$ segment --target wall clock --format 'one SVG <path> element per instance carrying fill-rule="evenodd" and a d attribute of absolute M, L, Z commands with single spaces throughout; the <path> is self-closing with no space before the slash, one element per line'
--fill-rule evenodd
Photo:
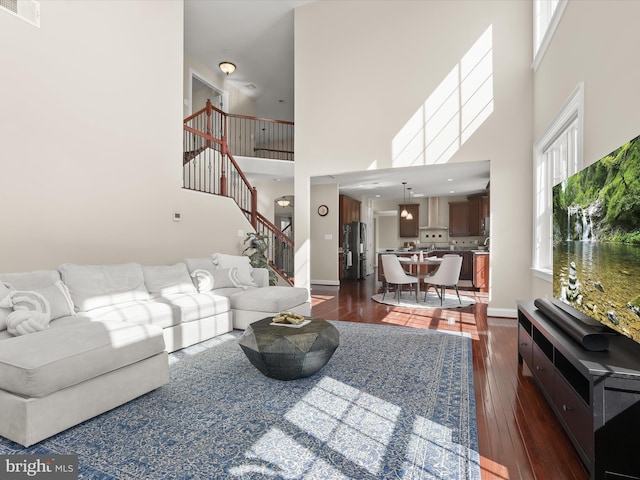
<path fill-rule="evenodd" d="M 320 205 L 317 211 L 320 216 L 325 216 L 328 214 L 329 210 L 327 206 L 325 205 Z"/>

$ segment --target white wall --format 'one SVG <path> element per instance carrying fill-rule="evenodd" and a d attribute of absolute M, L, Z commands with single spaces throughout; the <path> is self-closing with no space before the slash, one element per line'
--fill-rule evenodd
<path fill-rule="evenodd" d="M 307 220 L 310 211 L 308 179 L 313 176 L 377 168 L 392 168 L 392 140 L 489 27 L 492 33 L 492 52 L 493 112 L 466 142 L 462 144 L 450 162 L 491 160 L 491 212 L 492 216 L 491 307 L 497 312 L 506 309 L 514 311 L 516 299 L 528 297 L 530 292 L 531 199 L 532 91 L 531 50 L 532 8 L 530 2 L 476 1 L 436 1 L 422 2 L 400 1 L 361 1 L 357 2 L 314 2 L 296 9 L 296 170 L 296 284 L 305 285 L 309 282 L 309 258 L 313 256 L 313 243 L 309 246 L 310 227 Z"/>
<path fill-rule="evenodd" d="M 337 184 L 311 185 L 311 206 L 310 213 L 311 221 L 310 238 L 313 249 L 310 261 L 310 270 L 314 273 L 310 283 L 330 285 L 339 285 L 338 241 L 339 205 L 338 199 L 339 193 Z M 319 205 L 327 205 L 329 212 L 326 216 L 321 217 L 317 212 Z"/>
<path fill-rule="evenodd" d="M 559 26 L 535 76 L 535 91 L 534 112 L 535 138 L 539 137 L 558 113 L 570 94 L 579 82 L 584 82 L 584 129 L 583 160 L 584 166 L 589 165 L 640 134 L 640 97 L 637 92 L 640 81 L 640 65 L 636 62 L 638 41 L 637 19 L 640 14 L 640 2 L 616 1 L 569 2 Z M 534 278 L 531 299 L 552 294 L 552 284 Z"/>
<path fill-rule="evenodd" d="M 238 252 L 241 246 L 236 230 L 248 228 L 248 222 L 225 200 L 182 190 L 183 10 L 182 1 L 137 1 L 117 2 L 96 0 L 91 2 L 41 1 L 41 29 L 36 28 L 10 15 L 0 14 L 0 63 L 3 67 L 0 95 L 2 135 L 0 146 L 0 200 L 3 222 L 0 244 L 0 265 L 3 271 L 24 271 L 40 268 L 54 268 L 63 262 L 104 263 L 135 261 L 147 264 L 173 262 L 189 256 L 207 255 L 215 251 Z M 179 211 L 184 219 L 179 223 L 172 220 L 173 211 Z M 220 224 L 230 233 L 221 235 Z"/>

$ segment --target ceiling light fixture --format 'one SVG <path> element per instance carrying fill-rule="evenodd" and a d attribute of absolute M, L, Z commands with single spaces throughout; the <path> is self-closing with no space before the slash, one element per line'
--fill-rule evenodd
<path fill-rule="evenodd" d="M 224 61 L 219 64 L 219 67 L 222 71 L 224 73 L 228 76 L 230 74 L 234 72 L 236 68 L 235 64 L 232 63 L 227 61 Z"/>
<path fill-rule="evenodd" d="M 413 218 L 413 216 L 411 212 L 408 212 L 405 218 L 407 220 L 412 220 Z M 407 189 L 409 193 L 409 204 L 411 201 L 411 187 L 407 187 Z"/>
<path fill-rule="evenodd" d="M 277 200 L 278 205 L 284 208 L 285 207 L 289 206 L 291 204 L 290 200 L 286 199 L 287 198 L 283 198 Z"/>
<path fill-rule="evenodd" d="M 408 214 L 405 204 L 406 202 L 406 186 L 407 182 L 405 181 L 406 182 L 402 182 L 403 186 L 403 208 L 400 215 L 402 218 L 406 218 Z"/>

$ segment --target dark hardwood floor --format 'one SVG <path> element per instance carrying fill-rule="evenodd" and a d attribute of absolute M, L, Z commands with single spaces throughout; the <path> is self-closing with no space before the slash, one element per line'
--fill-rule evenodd
<path fill-rule="evenodd" d="M 496 479 L 587 480 L 588 473 L 531 376 L 526 366 L 517 365 L 517 320 L 510 318 L 487 317 L 487 294 L 470 291 L 460 292 L 477 300 L 474 306 L 452 310 L 411 309 L 388 306 L 374 302 L 370 297 L 377 292 L 374 275 L 370 275 L 363 281 L 344 280 L 339 287 L 312 285 L 312 315 L 334 320 L 379 324 L 388 324 L 421 328 L 469 332 L 472 340 L 479 446 L 483 480 Z"/>

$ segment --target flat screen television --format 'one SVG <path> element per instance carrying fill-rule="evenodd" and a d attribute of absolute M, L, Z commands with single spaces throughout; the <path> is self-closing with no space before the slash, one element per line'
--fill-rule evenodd
<path fill-rule="evenodd" d="M 553 295 L 576 313 L 575 318 L 586 317 L 592 319 L 640 343 L 640 136 L 624 144 L 614 151 L 553 187 Z"/>

